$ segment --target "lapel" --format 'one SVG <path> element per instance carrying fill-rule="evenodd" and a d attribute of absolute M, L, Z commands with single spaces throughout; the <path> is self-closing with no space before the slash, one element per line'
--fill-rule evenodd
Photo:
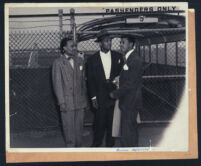
<path fill-rule="evenodd" d="M 127 60 L 124 62 L 123 67 L 120 73 L 121 76 L 123 71 L 124 73 L 125 69 L 124 71 L 124 65 L 128 65 L 126 66 L 130 67 L 133 61 L 133 59 L 135 55 L 132 54 L 135 54 L 136 50 L 134 50 L 129 56 Z"/>
<path fill-rule="evenodd" d="M 100 56 L 100 52 L 98 52 L 97 55 L 97 69 L 99 73 L 99 76 L 103 77 L 101 78 L 105 80 L 106 80 L 106 78 L 103 66 L 102 61 Z"/>
<path fill-rule="evenodd" d="M 133 59 L 135 55 L 134 54 L 136 53 L 136 49 L 132 52 L 131 53 L 125 63 L 125 65 L 126 63 L 129 67 L 133 61 Z"/>
<path fill-rule="evenodd" d="M 79 62 L 79 58 L 77 57 L 75 57 L 74 62 L 74 70 L 76 71 L 77 75 L 77 78 L 81 73 L 83 71 L 80 70 L 80 66 L 84 67 L 81 65 L 84 65 Z"/>
<path fill-rule="evenodd" d="M 115 77 L 113 76 L 115 72 L 114 73 L 115 69 L 115 56 L 112 50 L 111 53 L 111 66 L 110 75 L 110 79 L 113 79 Z"/>
<path fill-rule="evenodd" d="M 69 74 L 70 72 L 71 76 L 73 74 L 73 70 L 74 70 L 72 67 L 70 63 L 65 56 L 62 56 L 63 60 L 63 65 L 64 63 L 65 69 L 66 67 Z"/>

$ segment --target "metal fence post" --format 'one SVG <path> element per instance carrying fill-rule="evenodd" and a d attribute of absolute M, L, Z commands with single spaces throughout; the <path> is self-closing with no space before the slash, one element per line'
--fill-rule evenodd
<path fill-rule="evenodd" d="M 159 63 L 158 56 L 158 44 L 156 44 L 156 63 L 158 64 Z"/>
<path fill-rule="evenodd" d="M 151 63 L 152 59 L 151 48 L 151 44 L 149 44 L 149 63 Z"/>
<path fill-rule="evenodd" d="M 70 15 L 71 13 L 70 18 L 70 29 L 73 34 L 74 47 L 78 46 L 77 45 L 76 32 L 76 31 L 75 16 L 74 18 L 75 11 L 72 7 L 70 10 Z"/>
<path fill-rule="evenodd" d="M 146 55 L 145 49 L 145 45 L 143 45 L 143 50 L 144 62 L 146 62 L 146 58 L 145 55 L 146 57 L 145 53 Z"/>
<path fill-rule="evenodd" d="M 138 50 L 140 57 L 142 56 L 141 53 L 141 47 L 142 46 L 138 45 Z"/>
<path fill-rule="evenodd" d="M 58 11 L 59 19 L 59 23 L 60 37 L 60 41 L 62 39 L 63 29 L 63 9 L 59 9 Z"/>
<path fill-rule="evenodd" d="M 167 43 L 165 43 L 165 49 L 164 47 L 165 51 L 165 65 L 167 65 Z"/>
<path fill-rule="evenodd" d="M 77 71 L 78 63 L 77 65 L 78 61 L 78 55 L 77 46 L 76 31 L 75 16 L 75 12 L 74 8 L 71 8 L 70 11 L 70 30 L 73 36 L 73 53 L 75 58 L 74 59 L 74 63 L 73 78 L 74 76 L 73 83 L 75 87 L 76 81 L 75 81 L 77 78 Z M 76 102 L 76 96 L 74 92 L 73 91 L 74 100 L 75 100 L 74 102 Z M 75 104 L 77 103 L 73 103 Z"/>
<path fill-rule="evenodd" d="M 175 47 L 176 51 L 175 50 L 176 53 L 176 70 L 177 72 L 178 64 L 178 42 L 175 42 L 175 45 L 176 49 Z"/>

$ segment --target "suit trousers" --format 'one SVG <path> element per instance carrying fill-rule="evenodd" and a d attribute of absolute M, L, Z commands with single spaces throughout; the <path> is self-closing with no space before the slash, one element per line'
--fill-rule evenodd
<path fill-rule="evenodd" d="M 61 111 L 61 116 L 63 131 L 64 136 L 66 145 L 68 147 L 81 147 L 82 145 L 82 138 L 84 126 L 84 109 L 79 109 L 70 111 L 62 112 Z"/>
<path fill-rule="evenodd" d="M 113 119 L 114 109 L 114 105 L 113 105 L 105 108 L 99 108 L 98 111 L 97 109 L 95 114 L 94 131 L 94 138 L 92 146 L 95 147 L 100 147 L 103 141 L 103 139 L 106 131 L 106 147 L 113 147 L 115 142 L 115 140 L 112 136 L 112 127 Z"/>
<path fill-rule="evenodd" d="M 136 120 L 137 116 L 137 112 L 135 111 L 122 111 L 121 114 L 121 136 L 120 140 L 122 148 L 123 147 L 138 147 L 138 135 L 137 122 Z"/>

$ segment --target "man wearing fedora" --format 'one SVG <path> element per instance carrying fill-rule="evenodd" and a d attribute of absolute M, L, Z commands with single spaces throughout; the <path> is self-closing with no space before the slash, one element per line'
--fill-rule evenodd
<path fill-rule="evenodd" d="M 73 48 L 74 44 L 72 37 L 70 35 L 67 37 L 62 39 L 60 45 L 61 53 L 61 57 L 55 60 L 52 67 L 52 75 L 53 85 L 54 91 L 58 101 L 58 105 L 60 106 L 60 110 L 63 130 L 65 141 L 67 147 L 82 147 L 82 140 L 84 116 L 85 109 L 88 105 L 86 93 L 86 87 L 84 69 L 84 63 L 82 59 L 75 55 Z"/>
<path fill-rule="evenodd" d="M 95 108 L 94 129 L 94 137 L 92 147 L 100 147 L 103 141 L 104 136 L 106 132 L 106 141 L 105 143 L 106 147 L 114 147 L 115 141 L 112 135 L 112 125 L 114 108 L 115 100 L 109 97 L 110 92 L 116 89 L 116 85 L 112 82 L 119 74 L 122 68 L 123 63 L 123 59 L 121 55 L 117 52 L 111 51 L 112 40 L 107 30 L 102 30 L 97 34 L 97 38 L 96 42 L 99 42 L 100 50 L 90 57 L 89 58 L 87 64 L 87 71 L 88 89 L 90 98 L 92 102 L 92 106 Z"/>
<path fill-rule="evenodd" d="M 137 49 L 135 48 L 134 47 L 135 41 L 131 35 L 123 35 L 121 38 L 120 44 L 120 48 L 121 50 L 124 54 L 125 62 L 122 70 L 120 74 L 119 83 L 119 88 L 111 93 L 110 95 L 112 98 L 119 99 L 119 107 L 121 111 L 121 136 L 120 143 L 121 141 L 121 146 L 126 147 L 137 147 L 138 145 L 138 141 L 137 120 L 137 116 L 138 112 L 142 109 L 142 95 L 141 91 L 142 83 L 142 76 L 143 72 L 142 65 L 142 60 Z"/>

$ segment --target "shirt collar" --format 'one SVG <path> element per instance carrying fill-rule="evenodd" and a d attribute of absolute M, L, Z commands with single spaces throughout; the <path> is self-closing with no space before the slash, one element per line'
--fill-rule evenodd
<path fill-rule="evenodd" d="M 106 53 L 105 53 L 101 51 L 100 50 L 100 55 L 111 55 L 111 51 L 110 50 Z"/>
<path fill-rule="evenodd" d="M 69 60 L 72 59 L 72 56 L 67 55 L 69 54 L 64 53 L 64 57 Z"/>

